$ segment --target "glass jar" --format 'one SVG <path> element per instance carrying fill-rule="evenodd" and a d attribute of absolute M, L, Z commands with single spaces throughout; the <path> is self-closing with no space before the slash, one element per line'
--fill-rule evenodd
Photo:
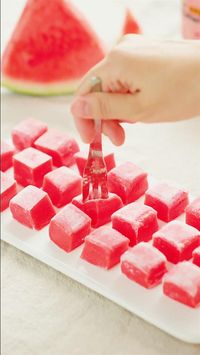
<path fill-rule="evenodd" d="M 182 3 L 182 34 L 184 38 L 189 39 L 200 39 L 200 0 L 183 0 Z"/>

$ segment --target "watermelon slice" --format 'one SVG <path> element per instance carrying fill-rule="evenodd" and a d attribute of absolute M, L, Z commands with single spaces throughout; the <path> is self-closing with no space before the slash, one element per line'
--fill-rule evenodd
<path fill-rule="evenodd" d="M 134 33 L 137 34 L 141 34 L 142 32 L 140 27 L 138 23 L 134 17 L 130 9 L 127 9 L 126 11 L 124 25 L 123 24 L 123 29 L 122 31 L 123 35 L 128 34 Z"/>
<path fill-rule="evenodd" d="M 82 76 L 94 65 L 104 57 L 104 50 L 97 36 L 81 13 L 72 5 L 70 1 L 59 0 L 28 0 L 26 5 L 3 55 L 2 70 L 2 81 L 4 86 L 12 90 L 17 92 L 35 95 L 43 95 L 64 94 L 73 92 Z"/>

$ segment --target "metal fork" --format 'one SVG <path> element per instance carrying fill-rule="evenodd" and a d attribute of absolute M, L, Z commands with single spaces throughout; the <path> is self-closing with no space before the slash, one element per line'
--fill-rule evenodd
<path fill-rule="evenodd" d="M 92 199 L 97 199 L 101 198 L 104 199 L 108 198 L 107 175 L 107 171 L 103 155 L 102 148 L 102 124 L 101 119 L 94 118 L 95 132 L 95 136 L 93 142 L 90 144 L 88 157 L 83 174 L 82 193 L 83 202 Z M 92 77 L 91 82 L 91 92 L 101 92 L 102 90 L 101 79 L 97 77 Z"/>

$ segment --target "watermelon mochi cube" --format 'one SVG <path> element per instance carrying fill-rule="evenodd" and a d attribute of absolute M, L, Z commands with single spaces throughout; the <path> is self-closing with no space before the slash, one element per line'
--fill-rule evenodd
<path fill-rule="evenodd" d="M 68 166 L 72 165 L 75 161 L 74 156 L 75 153 L 79 151 L 79 147 L 78 144 L 75 139 L 71 137 L 65 132 L 60 131 L 53 129 L 52 129 L 43 134 L 41 137 L 36 140 L 34 144 L 35 148 L 36 148 L 52 156 L 53 162 L 53 164 L 57 167 L 64 166 L 62 165 Z"/>
<path fill-rule="evenodd" d="M 169 297 L 188 306 L 193 307 L 197 307 L 200 303 L 200 268 L 192 263 L 186 261 L 177 264 L 164 276 L 163 289 L 164 294 Z"/>
<path fill-rule="evenodd" d="M 74 172 L 70 169 L 64 166 L 59 168 L 58 168 L 48 173 L 44 176 L 43 185 L 43 190 L 47 192 L 51 199 L 53 204 L 58 207 L 60 207 L 70 202 L 73 198 L 81 193 L 81 177 L 79 176 Z"/>
<path fill-rule="evenodd" d="M 17 192 L 17 188 L 16 181 L 5 173 L 1 172 L 0 174 L 1 178 L 1 182 L 0 201 L 1 199 L 0 211 L 2 211 L 6 209 L 9 205 L 9 203 L 11 199 Z"/>
<path fill-rule="evenodd" d="M 173 263 L 177 263 L 181 261 L 191 259 L 193 250 L 200 244 L 200 233 L 197 229 L 186 224 L 180 221 L 172 221 L 153 234 L 153 245 L 158 249 L 166 256 L 167 260 Z"/>
<path fill-rule="evenodd" d="M 142 241 L 149 241 L 151 238 L 153 233 L 158 230 L 157 213 L 152 207 L 146 206 L 139 202 L 134 202 L 126 206 L 125 206 L 114 213 L 111 218 L 112 222 L 112 227 L 120 232 L 127 237 L 130 241 L 130 247 Z"/>
<path fill-rule="evenodd" d="M 12 137 L 13 143 L 18 150 L 22 150 L 29 147 L 33 146 L 34 141 L 38 138 L 45 132 L 46 132 L 48 128 L 46 124 L 39 120 L 31 118 L 22 121 L 18 124 L 16 125 L 12 131 Z"/>
<path fill-rule="evenodd" d="M 200 197 L 199 197 L 192 202 L 192 203 L 187 206 L 185 211 L 186 213 L 186 223 L 200 230 Z"/>
<path fill-rule="evenodd" d="M 126 162 L 112 169 L 108 174 L 108 183 L 109 191 L 114 193 L 118 195 L 122 200 L 124 204 L 127 204 L 135 201 L 144 194 L 148 187 L 147 175 L 141 168 L 130 162 Z"/>
<path fill-rule="evenodd" d="M 142 242 L 127 251 L 122 255 L 121 260 L 121 269 L 122 273 L 126 275 L 129 279 L 136 282 L 142 286 L 146 288 L 150 288 L 158 285 L 161 281 L 163 276 L 167 271 L 166 263 L 166 259 L 164 255 L 151 245 L 148 243 Z"/>
<path fill-rule="evenodd" d="M 74 156 L 79 172 L 82 177 L 83 175 L 84 170 L 87 160 L 88 156 L 88 152 L 86 151 L 81 151 L 76 153 L 75 152 Z M 105 153 L 104 155 L 104 159 L 107 171 L 108 172 L 116 166 L 115 161 L 114 154 L 112 153 Z"/>
<path fill-rule="evenodd" d="M 198 247 L 194 250 L 192 255 L 193 257 L 193 263 L 199 266 L 200 268 L 200 246 Z"/>
<path fill-rule="evenodd" d="M 2 141 L 1 144 L 0 161 L 0 170 L 4 172 L 12 166 L 12 161 L 14 153 L 14 149 L 11 145 L 4 141 Z"/>
<path fill-rule="evenodd" d="M 118 263 L 119 263 L 121 255 L 128 249 L 129 240 L 117 231 L 108 226 L 103 226 L 91 232 L 87 237 L 86 235 L 84 246 L 82 251 L 81 258 L 92 264 L 99 266 L 106 269 L 110 269 L 111 268 Z"/>
<path fill-rule="evenodd" d="M 188 203 L 188 194 L 187 192 L 176 187 L 172 186 L 165 182 L 161 182 L 153 186 L 146 191 L 145 196 L 145 204 L 150 206 L 155 209 L 158 213 L 158 218 L 166 222 L 168 222 L 174 219 L 184 212 L 185 208 Z"/>
<path fill-rule="evenodd" d="M 15 219 L 20 223 L 30 228 L 34 229 L 39 230 L 49 223 L 51 219 L 55 214 L 55 212 L 51 201 L 47 193 L 36 187 L 31 185 L 29 185 L 22 190 L 15 196 L 10 200 L 10 209 L 14 219 Z"/>
<path fill-rule="evenodd" d="M 115 195 L 116 194 L 109 193 L 109 195 L 107 199 L 94 199 L 88 200 L 85 202 L 83 202 L 81 194 L 72 200 L 72 203 L 80 209 L 90 217 L 92 221 L 92 227 L 96 228 L 106 223 L 110 222 L 111 218 L 111 215 L 117 210 L 123 206 L 122 202 L 119 196 Z"/>
<path fill-rule="evenodd" d="M 66 206 L 52 218 L 50 223 L 49 230 L 49 235 L 51 240 L 58 246 L 67 252 L 71 251 L 83 243 L 85 236 L 90 233 L 91 229 L 91 220 L 88 216 L 75 206 L 71 204 L 69 204 Z"/>
<path fill-rule="evenodd" d="M 52 170 L 52 158 L 48 155 L 31 147 L 29 147 L 18 153 L 14 155 L 13 162 L 14 172 L 14 176 L 17 182 L 23 186 L 26 186 L 30 184 L 41 187 L 43 180 L 45 174 Z"/>

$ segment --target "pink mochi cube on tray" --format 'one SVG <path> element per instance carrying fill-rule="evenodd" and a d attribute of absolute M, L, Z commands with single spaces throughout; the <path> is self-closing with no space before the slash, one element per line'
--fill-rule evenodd
<path fill-rule="evenodd" d="M 104 224 L 108 223 L 111 219 L 111 215 L 117 210 L 123 206 L 123 204 L 119 196 L 115 195 L 116 194 L 109 193 L 109 195 L 107 199 L 94 199 L 88 200 L 85 202 L 83 202 L 82 197 L 82 195 L 76 196 L 78 197 L 73 198 L 72 203 L 77 207 L 80 209 L 90 217 L 92 221 L 92 227 L 96 228 Z"/>
<path fill-rule="evenodd" d="M 186 261 L 177 264 L 164 276 L 163 285 L 163 291 L 165 295 L 179 302 L 191 307 L 197 307 L 200 303 L 200 268 L 192 263 Z"/>
<path fill-rule="evenodd" d="M 8 208 L 11 198 L 15 196 L 17 192 L 17 186 L 16 181 L 11 177 L 6 175 L 8 174 L 1 172 L 0 175 L 1 177 L 0 190 L 1 188 L 0 195 L 1 202 L 0 207 L 0 211 L 2 211 Z"/>
<path fill-rule="evenodd" d="M 13 143 L 18 150 L 20 150 L 33 146 L 34 141 L 38 138 L 45 132 L 46 132 L 48 128 L 46 124 L 41 121 L 40 121 L 36 119 L 30 118 L 20 122 L 20 123 L 16 125 L 12 131 L 12 137 Z"/>
<path fill-rule="evenodd" d="M 127 237 L 130 241 L 130 247 L 142 241 L 149 241 L 151 238 L 153 233 L 158 230 L 157 213 L 152 207 L 146 206 L 139 202 L 134 202 L 126 206 L 125 206 L 114 213 L 111 218 L 112 222 L 112 227 L 120 232 Z"/>
<path fill-rule="evenodd" d="M 88 156 L 88 152 L 86 151 L 82 151 L 75 153 L 74 156 L 80 175 L 83 176 L 84 169 L 87 161 Z M 108 172 L 116 166 L 115 161 L 114 154 L 112 153 L 104 153 L 104 158 L 106 167 Z"/>
<path fill-rule="evenodd" d="M 146 191 L 145 196 L 145 204 L 155 209 L 158 213 L 158 218 L 166 222 L 168 222 L 174 219 L 184 212 L 185 208 L 188 203 L 188 194 L 187 192 L 169 184 L 164 182 L 161 182 L 151 187 Z"/>
<path fill-rule="evenodd" d="M 90 233 L 91 229 L 91 220 L 88 216 L 75 206 L 71 204 L 69 204 L 66 206 L 52 218 L 50 223 L 49 230 L 49 235 L 51 240 L 58 246 L 67 252 L 71 251 L 80 245 L 84 242 L 84 238 Z"/>
<path fill-rule="evenodd" d="M 1 144 L 0 161 L 0 170 L 4 172 L 5 171 L 9 169 L 12 165 L 12 161 L 14 153 L 14 149 L 11 145 L 4 141 L 2 141 Z"/>
<path fill-rule="evenodd" d="M 200 245 L 200 233 L 197 229 L 186 224 L 180 221 L 172 221 L 164 226 L 159 230 L 153 234 L 153 245 L 158 249 L 166 256 L 167 260 L 173 263 L 177 263 L 184 260 L 188 260 L 192 257 L 192 253 L 195 248 Z"/>
<path fill-rule="evenodd" d="M 47 192 L 51 199 L 53 204 L 58 207 L 60 207 L 70 202 L 73 198 L 81 193 L 81 177 L 79 176 L 74 172 L 70 169 L 64 166 L 59 168 L 58 168 L 50 172 L 44 176 L 43 185 L 43 190 Z"/>
<path fill-rule="evenodd" d="M 155 248 L 148 243 L 142 242 L 127 251 L 122 255 L 121 260 L 121 269 L 122 273 L 126 275 L 130 280 L 134 281 L 142 286 L 146 288 L 150 288 L 158 285 L 161 281 L 163 276 L 167 271 L 166 263 L 166 259 L 164 255 Z"/>
<path fill-rule="evenodd" d="M 199 266 L 200 268 L 200 246 L 198 247 L 194 250 L 192 255 L 193 257 L 193 263 Z"/>
<path fill-rule="evenodd" d="M 74 154 L 79 151 L 79 148 L 78 144 L 74 138 L 68 135 L 68 133 L 60 131 L 53 129 L 51 129 L 40 137 L 40 138 L 35 141 L 34 146 L 38 149 L 52 156 L 53 162 L 54 165 L 58 167 L 65 165 L 65 166 L 69 166 L 75 163 L 75 161 Z"/>
<path fill-rule="evenodd" d="M 43 180 L 44 175 L 48 173 L 48 172 L 52 170 L 52 158 L 48 155 L 31 147 L 26 149 L 14 155 L 13 162 L 14 172 L 14 176 L 17 182 L 23 186 L 26 186 L 30 184 L 36 186 L 41 187 Z"/>
<path fill-rule="evenodd" d="M 192 202 L 192 203 L 187 206 L 185 211 L 186 213 L 186 223 L 200 230 L 200 197 L 199 197 Z"/>
<path fill-rule="evenodd" d="M 36 187 L 31 185 L 29 185 L 22 190 L 15 196 L 10 200 L 10 209 L 14 219 L 15 219 L 20 223 L 30 228 L 34 229 L 39 230 L 48 224 L 55 213 L 52 203 L 47 193 Z"/>
<path fill-rule="evenodd" d="M 106 269 L 110 269 L 111 268 L 118 263 L 119 263 L 121 255 L 128 249 L 129 240 L 117 231 L 108 226 L 103 226 L 91 232 L 87 237 L 86 235 L 84 246 L 82 251 L 81 258 L 94 265 L 99 266 Z"/>
<path fill-rule="evenodd" d="M 108 174 L 108 183 L 109 191 L 118 195 L 122 200 L 124 204 L 127 204 L 135 201 L 144 194 L 148 187 L 147 174 L 141 168 L 130 162 L 126 162 L 112 169 Z"/>

